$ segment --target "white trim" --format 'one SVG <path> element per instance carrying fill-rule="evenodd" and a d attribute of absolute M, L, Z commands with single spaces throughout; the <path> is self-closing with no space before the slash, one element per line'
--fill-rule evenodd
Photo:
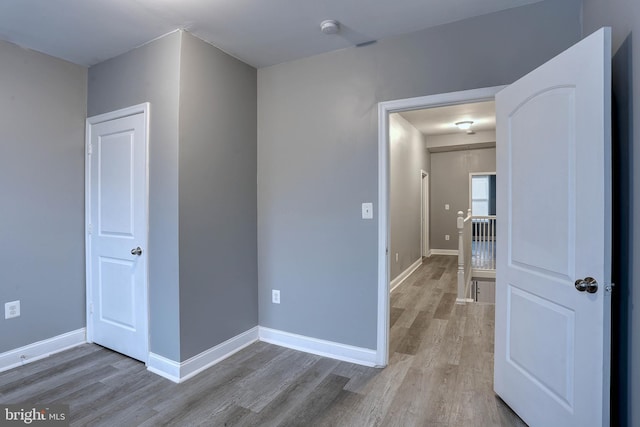
<path fill-rule="evenodd" d="M 259 339 L 264 342 L 296 350 L 344 361 L 371 367 L 378 366 L 376 358 L 377 354 L 375 350 L 352 346 L 344 344 L 314 338 L 282 331 L 264 327 L 259 327 Z"/>
<path fill-rule="evenodd" d="M 496 271 L 494 270 L 488 270 L 472 269 L 471 276 L 473 278 L 486 278 L 495 279 L 496 277 Z"/>
<path fill-rule="evenodd" d="M 149 110 L 150 103 L 148 102 L 139 104 L 102 114 L 92 116 L 86 119 L 87 123 L 92 125 L 104 122 L 122 118 L 142 113 L 148 114 Z"/>
<path fill-rule="evenodd" d="M 459 252 L 457 249 L 431 249 L 431 254 L 434 255 L 445 255 L 458 256 Z"/>
<path fill-rule="evenodd" d="M 91 237 L 89 227 L 91 220 L 91 162 L 89 157 L 90 153 L 91 133 L 93 125 L 142 113 L 145 121 L 145 193 L 146 229 L 144 246 L 146 251 L 145 292 L 146 313 L 147 321 L 145 327 L 147 331 L 147 355 L 150 355 L 149 334 L 149 287 L 148 280 L 149 274 L 148 270 L 150 257 L 148 240 L 149 232 L 149 164 L 150 120 L 150 102 L 143 103 L 98 115 L 86 118 L 85 141 L 85 239 L 86 309 L 86 342 L 93 342 L 93 333 L 92 310 L 93 305 L 91 263 Z"/>
<path fill-rule="evenodd" d="M 86 328 L 82 328 L 72 331 L 5 352 L 0 354 L 0 372 L 5 371 L 23 365 L 45 358 L 51 355 L 77 346 L 86 343 Z"/>
<path fill-rule="evenodd" d="M 377 340 L 375 360 L 377 365 L 386 366 L 388 362 L 389 334 L 389 262 L 388 253 L 389 231 L 389 140 L 389 114 L 395 112 L 482 101 L 495 99 L 495 94 L 506 86 L 495 86 L 486 88 L 476 89 L 382 102 L 378 103 L 378 209 L 379 213 L 378 230 L 378 293 L 377 316 Z"/>
<path fill-rule="evenodd" d="M 415 270 L 419 268 L 422 263 L 422 258 L 417 260 L 405 270 L 401 273 L 394 279 L 390 283 L 390 292 L 392 292 L 410 276 Z"/>
<path fill-rule="evenodd" d="M 166 378 L 176 383 L 181 383 L 236 353 L 258 340 L 258 325 L 228 340 L 182 362 L 177 362 L 156 354 L 150 352 L 147 368 L 150 371 Z"/>
<path fill-rule="evenodd" d="M 421 239 L 421 252 L 422 256 L 429 256 L 430 252 L 429 235 L 429 199 L 430 195 L 429 188 L 429 173 L 421 168 L 420 175 L 421 199 L 421 222 L 420 227 L 421 231 L 420 235 Z"/>

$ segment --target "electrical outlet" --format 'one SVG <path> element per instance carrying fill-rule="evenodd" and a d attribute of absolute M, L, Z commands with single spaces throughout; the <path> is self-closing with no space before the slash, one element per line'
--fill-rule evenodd
<path fill-rule="evenodd" d="M 445 210 L 449 210 L 450 209 L 450 205 L 449 204 L 445 204 Z"/>
<path fill-rule="evenodd" d="M 20 316 L 20 302 L 21 301 L 18 300 L 14 301 L 5 303 L 5 319 L 15 318 Z"/>
<path fill-rule="evenodd" d="M 399 259 L 399 255 L 397 252 L 395 255 L 395 260 L 397 263 Z"/>
<path fill-rule="evenodd" d="M 272 290 L 272 303 L 276 304 L 280 304 L 280 292 L 281 291 L 273 289 L 275 290 Z"/>
<path fill-rule="evenodd" d="M 450 240 L 450 235 L 446 234 L 448 235 L 445 235 L 445 240 L 448 241 Z"/>

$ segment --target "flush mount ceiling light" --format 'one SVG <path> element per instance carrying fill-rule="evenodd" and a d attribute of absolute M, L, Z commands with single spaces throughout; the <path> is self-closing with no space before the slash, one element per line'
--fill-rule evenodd
<path fill-rule="evenodd" d="M 461 121 L 454 124 L 461 130 L 466 131 L 470 131 L 471 127 L 471 125 L 475 122 L 471 121 Z"/>
<path fill-rule="evenodd" d="M 321 22 L 320 27 L 322 33 L 329 35 L 338 33 L 340 29 L 340 25 L 338 21 L 334 20 L 325 20 Z"/>

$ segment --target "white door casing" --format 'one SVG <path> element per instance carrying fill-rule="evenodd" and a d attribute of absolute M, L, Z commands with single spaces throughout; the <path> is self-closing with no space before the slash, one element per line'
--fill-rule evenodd
<path fill-rule="evenodd" d="M 494 385 L 496 393 L 531 426 L 609 426 L 610 320 L 611 201 L 610 132 L 610 29 L 604 28 L 593 34 L 500 92 L 496 95 L 497 117 L 497 172 L 501 178 L 497 184 L 498 249 L 497 254 L 495 356 Z M 574 281 L 594 277 L 598 284 L 597 293 L 579 292 Z"/>
<path fill-rule="evenodd" d="M 421 183 L 421 256 L 425 257 L 429 257 L 429 174 L 422 169 L 420 173 Z"/>
<path fill-rule="evenodd" d="M 389 288 L 389 258 L 388 249 L 390 233 L 389 218 L 389 114 L 411 110 L 494 100 L 495 94 L 505 86 L 495 86 L 447 93 L 381 102 L 378 105 L 378 213 L 378 287 L 376 366 L 386 366 L 389 359 L 389 317 L 390 313 Z"/>
<path fill-rule="evenodd" d="M 148 360 L 148 302 L 147 293 L 148 179 L 147 168 L 148 126 L 148 103 L 87 119 L 86 208 L 87 246 L 87 317 L 88 341 L 97 343 L 144 362 Z"/>

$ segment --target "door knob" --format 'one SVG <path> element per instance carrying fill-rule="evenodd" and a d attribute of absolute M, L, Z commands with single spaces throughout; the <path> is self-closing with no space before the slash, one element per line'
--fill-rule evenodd
<path fill-rule="evenodd" d="M 142 250 L 139 246 L 131 250 L 131 254 L 140 256 L 142 254 Z"/>
<path fill-rule="evenodd" d="M 594 278 L 590 277 L 586 277 L 585 279 L 579 279 L 575 281 L 575 287 L 580 293 L 585 291 L 592 294 L 597 292 L 598 288 L 597 282 Z"/>

